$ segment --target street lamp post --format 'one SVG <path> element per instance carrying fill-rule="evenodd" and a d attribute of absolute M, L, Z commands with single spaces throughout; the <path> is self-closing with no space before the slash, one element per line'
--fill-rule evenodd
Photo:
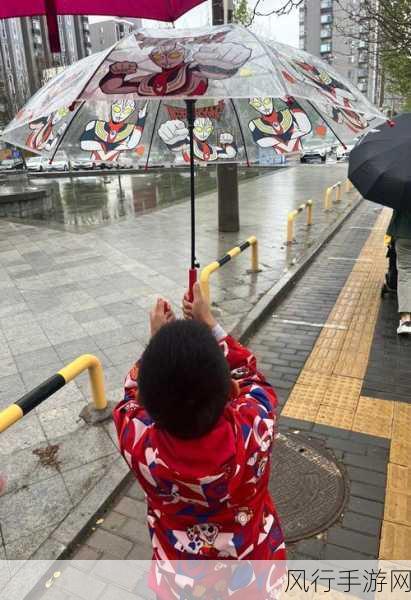
<path fill-rule="evenodd" d="M 233 163 L 227 164 L 217 164 L 217 171 L 218 197 L 218 227 L 220 232 L 238 232 L 240 228 L 239 215 L 238 173 L 238 169 L 237 164 Z M 233 7 L 233 0 L 211 0 L 212 8 L 212 21 L 214 25 L 224 24 L 232 21 Z"/>

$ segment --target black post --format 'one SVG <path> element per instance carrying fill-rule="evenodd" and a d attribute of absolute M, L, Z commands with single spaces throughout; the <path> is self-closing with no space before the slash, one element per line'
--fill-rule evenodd
<path fill-rule="evenodd" d="M 194 140 L 193 135 L 195 116 L 195 100 L 186 100 L 187 114 L 187 120 L 189 133 L 190 147 L 190 193 L 191 199 L 190 203 L 191 211 L 191 270 L 196 269 L 195 242 L 195 180 L 194 157 Z"/>
<path fill-rule="evenodd" d="M 240 228 L 239 213 L 238 174 L 238 168 L 236 163 L 227 164 L 219 163 L 217 167 L 218 197 L 218 227 L 220 232 L 238 232 Z M 223 0 L 212 0 L 212 21 L 214 25 L 220 25 L 224 24 L 224 7 Z M 233 5 L 232 0 L 228 1 L 228 22 L 232 22 L 232 15 Z"/>

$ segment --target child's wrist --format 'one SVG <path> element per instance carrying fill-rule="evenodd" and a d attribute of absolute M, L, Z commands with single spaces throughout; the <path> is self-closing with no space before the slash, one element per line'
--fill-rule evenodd
<path fill-rule="evenodd" d="M 218 323 L 216 321 L 216 323 L 211 329 L 214 336 L 218 342 L 227 337 L 227 334 L 223 327 Z"/>

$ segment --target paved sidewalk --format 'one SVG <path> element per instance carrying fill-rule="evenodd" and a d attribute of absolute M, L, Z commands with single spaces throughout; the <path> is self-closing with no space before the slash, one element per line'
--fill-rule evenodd
<path fill-rule="evenodd" d="M 349 482 L 348 500 L 340 518 L 325 531 L 313 537 L 289 546 L 290 557 L 301 559 L 411 559 L 411 520 L 408 504 L 411 493 L 411 444 L 409 439 L 411 384 L 409 369 L 411 354 L 411 340 L 399 340 L 396 336 L 396 306 L 394 298 L 381 300 L 380 291 L 387 265 L 383 240 L 390 211 L 378 209 L 365 202 L 320 255 L 249 343 L 258 356 L 260 367 L 276 387 L 281 405 L 280 432 L 299 431 L 328 449 L 342 465 Z M 99 516 L 91 533 L 72 553 L 75 558 L 150 558 L 150 548 L 144 518 L 144 503 L 137 484 L 133 481 L 116 499 L 111 509 Z"/>
<path fill-rule="evenodd" d="M 4 408 L 83 352 L 97 354 L 104 366 L 108 399 L 117 401 L 122 395 L 121 383 L 130 364 L 141 351 L 146 341 L 148 308 L 160 292 L 178 305 L 185 287 L 188 251 L 188 204 L 183 203 L 81 234 L 0 220 L 0 408 Z M 109 425 L 94 427 L 86 426 L 78 416 L 90 396 L 88 378 L 86 373 L 65 387 L 0 437 L 2 468 L 9 477 L 7 492 L 0 500 L 1 552 L 5 552 L 8 558 L 28 558 L 40 547 L 39 556 L 56 556 L 71 542 L 77 526 L 96 510 L 124 476 L 126 468 L 116 451 L 112 429 Z M 257 301 L 318 238 L 325 229 L 348 210 L 347 198 L 329 214 L 322 211 L 322 200 L 325 187 L 346 176 L 346 165 L 327 165 L 287 169 L 241 184 L 241 233 L 218 235 L 215 193 L 207 194 L 198 199 L 198 254 L 204 266 L 253 233 L 259 238 L 262 273 L 248 275 L 250 256 L 245 252 L 213 276 L 211 297 L 221 308 L 223 322 L 228 329 L 249 311 Z M 287 249 L 283 246 L 288 211 L 311 197 L 315 201 L 314 226 L 308 231 L 301 216 L 296 225 L 297 244 Z"/>

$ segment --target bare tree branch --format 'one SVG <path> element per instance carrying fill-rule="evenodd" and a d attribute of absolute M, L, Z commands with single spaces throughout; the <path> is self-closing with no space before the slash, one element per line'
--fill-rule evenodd
<path fill-rule="evenodd" d="M 257 0 L 254 8 L 252 12 L 251 19 L 248 26 L 254 22 L 255 17 L 260 16 L 266 17 L 271 15 L 282 16 L 286 15 L 303 4 L 305 0 L 282 0 L 282 5 L 276 8 L 271 8 L 264 11 L 262 5 L 263 0 Z"/>

